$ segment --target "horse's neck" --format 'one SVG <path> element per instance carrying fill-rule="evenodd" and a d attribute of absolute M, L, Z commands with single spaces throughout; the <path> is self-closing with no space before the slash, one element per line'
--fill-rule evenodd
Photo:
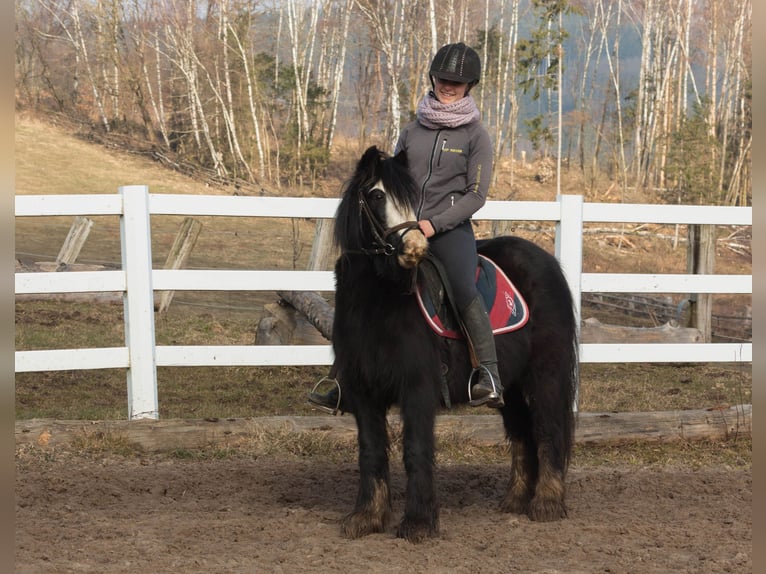
<path fill-rule="evenodd" d="M 406 270 L 397 265 L 381 264 L 382 259 L 376 261 L 372 256 L 348 256 L 336 269 L 339 281 L 339 288 L 345 285 L 350 289 L 364 289 L 375 297 L 398 296 L 414 293 L 415 270 Z"/>

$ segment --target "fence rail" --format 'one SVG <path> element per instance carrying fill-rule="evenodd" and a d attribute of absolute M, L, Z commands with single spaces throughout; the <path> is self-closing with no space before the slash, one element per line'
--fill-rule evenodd
<path fill-rule="evenodd" d="M 124 293 L 126 346 L 85 349 L 15 351 L 15 372 L 116 368 L 127 369 L 128 418 L 159 418 L 156 367 L 311 365 L 330 365 L 333 360 L 331 345 L 225 346 L 159 346 L 155 344 L 154 291 L 212 290 L 255 291 L 334 291 L 333 272 L 319 271 L 200 270 L 156 270 L 152 268 L 151 215 L 224 216 L 294 218 L 333 218 L 339 200 L 318 198 L 233 197 L 150 194 L 147 186 L 124 186 L 116 194 L 15 196 L 15 217 L 113 215 L 120 217 L 122 264 L 120 271 L 15 273 L 15 294 L 102 292 Z M 744 207 L 682 206 L 631 204 L 588 204 L 581 196 L 561 195 L 554 202 L 490 201 L 475 215 L 475 219 L 556 222 L 555 254 L 561 263 L 574 296 L 579 319 L 582 293 L 752 293 L 752 275 L 600 274 L 582 273 L 582 249 L 583 223 L 590 222 L 741 225 L 752 226 L 752 209 Z M 581 344 L 581 362 L 752 362 L 752 343 L 703 343 L 695 344 Z"/>

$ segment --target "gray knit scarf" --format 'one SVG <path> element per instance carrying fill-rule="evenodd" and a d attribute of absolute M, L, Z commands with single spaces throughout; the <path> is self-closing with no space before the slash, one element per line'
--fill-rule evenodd
<path fill-rule="evenodd" d="M 432 90 L 421 99 L 417 109 L 417 120 L 425 127 L 431 129 L 452 128 L 480 120 L 480 113 L 476 104 L 471 95 L 467 95 L 463 98 L 451 104 L 443 104 L 436 97 Z"/>

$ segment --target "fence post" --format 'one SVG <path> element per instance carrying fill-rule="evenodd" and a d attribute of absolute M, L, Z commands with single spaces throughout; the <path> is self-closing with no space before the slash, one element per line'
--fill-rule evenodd
<path fill-rule="evenodd" d="M 562 267 L 572 295 L 575 315 L 575 324 L 578 342 L 580 340 L 582 295 L 581 290 L 581 282 L 583 251 L 583 210 L 584 200 L 582 195 L 557 195 L 557 200 L 560 205 L 560 217 L 556 223 L 555 246 L 555 254 Z M 579 412 L 579 388 L 574 398 L 573 411 Z M 576 368 L 579 372 L 579 364 Z"/>
<path fill-rule="evenodd" d="M 556 225 L 555 254 L 563 269 L 572 294 L 575 309 L 577 330 L 579 335 L 581 319 L 581 282 L 583 251 L 582 247 L 583 229 L 583 197 L 579 195 L 558 195 L 557 200 L 560 204 L 560 218 Z"/>
<path fill-rule="evenodd" d="M 76 216 L 65 241 L 61 248 L 56 260 L 60 267 L 63 264 L 71 264 L 75 262 L 84 244 L 93 225 L 93 221 L 83 216 Z"/>
<path fill-rule="evenodd" d="M 119 187 L 123 202 L 123 212 L 120 221 L 122 268 L 126 276 L 126 291 L 124 295 L 125 335 L 129 354 L 129 366 L 127 370 L 128 402 L 129 420 L 146 418 L 159 419 L 157 391 L 156 353 L 155 344 L 154 303 L 152 280 L 151 236 L 148 187 L 135 185 Z"/>
<path fill-rule="evenodd" d="M 715 265 L 716 249 L 716 226 L 711 224 L 688 225 L 687 272 L 691 274 L 713 274 Z M 688 326 L 697 328 L 702 332 L 704 343 L 712 343 L 712 308 L 713 298 L 711 294 L 705 294 L 691 293 L 688 300 L 690 304 Z"/>
<path fill-rule="evenodd" d="M 164 269 L 179 269 L 185 266 L 203 225 L 198 221 L 190 217 L 186 217 L 183 222 L 176 236 L 167 258 Z M 163 291 L 160 296 L 159 300 L 158 311 L 161 314 L 167 311 L 171 303 L 175 291 Z"/>

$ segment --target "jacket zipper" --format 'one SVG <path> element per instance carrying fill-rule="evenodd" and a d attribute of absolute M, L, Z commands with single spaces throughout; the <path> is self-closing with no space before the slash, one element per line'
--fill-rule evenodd
<path fill-rule="evenodd" d="M 438 143 L 441 130 L 438 130 L 435 136 L 429 160 L 429 166 L 428 173 L 421 187 L 420 202 L 417 211 L 417 219 L 420 220 L 425 201 L 425 190 L 428 183 L 433 172 L 434 158 Z"/>

